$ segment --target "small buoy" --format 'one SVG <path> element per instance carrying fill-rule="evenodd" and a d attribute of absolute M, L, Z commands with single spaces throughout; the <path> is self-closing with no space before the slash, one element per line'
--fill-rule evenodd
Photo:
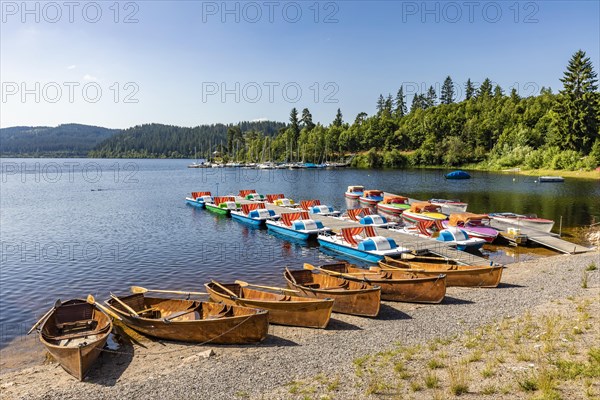
<path fill-rule="evenodd" d="M 517 181 L 516 180 L 516 178 L 513 178 L 513 182 Z"/>

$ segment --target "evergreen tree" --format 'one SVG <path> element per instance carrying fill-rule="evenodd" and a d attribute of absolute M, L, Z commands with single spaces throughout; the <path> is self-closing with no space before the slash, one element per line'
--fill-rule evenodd
<path fill-rule="evenodd" d="M 487 77 L 483 82 L 478 90 L 477 95 L 478 98 L 488 98 L 492 97 L 492 93 L 493 89 L 491 80 Z"/>
<path fill-rule="evenodd" d="M 358 125 L 362 124 L 367 117 L 369 115 L 365 112 L 361 112 L 356 116 L 354 124 L 357 125 Z"/>
<path fill-rule="evenodd" d="M 475 96 L 476 90 L 476 89 L 470 79 L 471 78 L 469 78 L 466 83 L 465 90 L 465 100 L 468 100 Z"/>
<path fill-rule="evenodd" d="M 518 103 L 521 99 L 517 92 L 518 91 L 514 88 L 512 88 L 511 92 L 510 97 L 513 103 Z"/>
<path fill-rule="evenodd" d="M 232 126 L 227 129 L 227 150 L 228 154 L 232 154 L 233 153 L 234 145 L 234 141 L 237 139 L 235 138 L 241 136 L 241 130 L 239 126 Z"/>
<path fill-rule="evenodd" d="M 335 119 L 334 120 L 332 124 L 333 126 L 340 127 L 342 126 L 343 122 L 342 114 L 340 108 L 338 108 Z"/>
<path fill-rule="evenodd" d="M 291 134 L 291 138 L 294 143 L 296 143 L 298 139 L 300 131 L 298 116 L 298 112 L 296 108 L 295 107 L 291 109 L 289 120 L 290 121 L 290 125 L 289 129 Z"/>
<path fill-rule="evenodd" d="M 302 112 L 302 116 L 301 119 L 303 126 L 307 128 L 308 131 L 311 131 L 315 126 L 315 125 L 312 120 L 312 115 L 309 110 L 308 108 L 304 108 Z"/>
<path fill-rule="evenodd" d="M 440 100 L 441 104 L 450 104 L 454 102 L 455 93 L 454 86 L 453 82 L 450 76 L 447 76 L 442 86 Z"/>
<path fill-rule="evenodd" d="M 383 96 L 381 93 L 380 95 L 377 102 L 377 113 L 378 115 L 382 113 L 385 105 L 385 101 Z"/>
<path fill-rule="evenodd" d="M 424 100 L 425 100 L 425 104 L 426 108 L 432 107 L 436 105 L 436 100 L 437 96 L 435 90 L 433 86 L 430 86 L 428 90 L 427 95 Z"/>
<path fill-rule="evenodd" d="M 596 140 L 600 137 L 598 131 L 600 115 L 600 95 L 597 91 L 597 74 L 594 70 L 590 59 L 583 50 L 578 50 L 571 58 L 561 81 L 565 87 L 560 92 L 560 98 L 555 109 L 560 117 L 558 126 L 563 147 L 567 149 L 589 151 Z"/>
<path fill-rule="evenodd" d="M 424 100 L 422 95 L 420 94 L 415 94 L 413 97 L 411 105 L 411 113 L 418 109 L 423 109 Z"/>
<path fill-rule="evenodd" d="M 497 84 L 494 88 L 494 97 L 497 98 L 501 98 L 503 96 L 503 92 L 502 88 L 498 85 Z"/>
<path fill-rule="evenodd" d="M 407 114 L 407 108 L 403 92 L 403 87 L 401 86 L 397 92 L 395 104 L 396 104 L 395 115 L 398 118 L 402 117 Z"/>
<path fill-rule="evenodd" d="M 385 100 L 384 105 L 384 109 L 388 115 L 391 115 L 393 107 L 393 99 L 391 94 L 388 94 L 387 98 Z"/>

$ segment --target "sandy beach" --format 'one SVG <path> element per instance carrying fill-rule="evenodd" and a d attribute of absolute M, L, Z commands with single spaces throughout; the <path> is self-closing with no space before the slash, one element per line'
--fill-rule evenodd
<path fill-rule="evenodd" d="M 0 385 L 3 399 L 98 399 L 121 398 L 170 399 L 194 398 L 229 399 L 235 398 L 270 399 L 311 398 L 322 399 L 381 398 L 381 393 L 365 391 L 364 380 L 356 373 L 357 359 L 392 349 L 400 343 L 404 346 L 423 344 L 435 339 L 453 341 L 480 327 L 508 318 L 516 318 L 528 312 L 535 313 L 552 309 L 567 299 L 587 300 L 597 304 L 600 294 L 600 270 L 586 271 L 592 263 L 600 268 L 600 252 L 586 254 L 570 256 L 561 255 L 508 265 L 504 271 L 501 285 L 494 289 L 448 288 L 446 299 L 440 305 L 429 305 L 383 302 L 380 317 L 373 319 L 334 314 L 328 328 L 323 330 L 270 326 L 268 338 L 262 344 L 250 346 L 200 346 L 151 340 L 131 332 L 120 337 L 117 351 L 104 352 L 84 382 L 78 382 L 62 370 L 60 366 L 45 358 L 43 347 L 35 337 L 20 338 L 2 351 Z M 600 339 L 600 320 L 595 307 L 590 313 L 588 334 L 593 338 Z M 301 382 L 310 382 L 323 378 L 330 384 L 307 390 L 300 390 Z M 431 392 L 415 390 L 411 398 L 431 398 Z M 472 390 L 460 398 L 478 397 L 477 392 Z M 570 398 L 586 398 L 585 393 L 570 393 Z M 462 346 L 450 346 L 448 352 L 461 352 Z M 514 397 L 527 397 L 527 392 L 509 394 Z M 26 358 L 19 354 L 24 349 L 28 349 Z M 590 390 L 599 393 L 600 388 L 592 386 Z M 452 397 L 451 393 L 443 392 L 444 397 Z M 584 274 L 587 278 L 586 285 L 582 284 Z"/>

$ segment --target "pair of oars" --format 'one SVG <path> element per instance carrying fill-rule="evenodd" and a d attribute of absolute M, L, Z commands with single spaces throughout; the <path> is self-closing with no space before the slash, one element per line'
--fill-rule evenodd
<path fill-rule="evenodd" d="M 360 278 L 360 276 L 369 275 L 380 275 L 380 273 L 374 272 L 370 272 L 369 270 L 365 270 L 365 272 L 348 273 L 344 273 L 333 271 L 332 271 L 311 265 L 312 264 L 305 263 L 304 265 L 304 269 L 309 270 L 316 270 L 330 275 L 343 277 L 345 276 L 355 278 Z"/>

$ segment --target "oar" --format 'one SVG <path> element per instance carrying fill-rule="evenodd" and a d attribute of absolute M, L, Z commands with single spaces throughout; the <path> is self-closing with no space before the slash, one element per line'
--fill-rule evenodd
<path fill-rule="evenodd" d="M 61 305 L 61 302 L 59 298 L 55 303 L 53 307 L 37 321 L 27 333 L 27 335 L 28 335 L 38 327 L 54 310 Z"/>
<path fill-rule="evenodd" d="M 286 265 L 285 270 L 288 274 L 293 283 L 297 285 L 298 284 L 295 278 L 287 266 Z"/>
<path fill-rule="evenodd" d="M 201 292 L 186 292 L 182 291 L 166 290 L 160 290 L 148 289 L 143 287 L 135 286 L 131 286 L 130 289 L 132 293 L 144 293 L 148 292 L 167 293 L 175 294 L 192 295 L 206 295 L 209 293 Z"/>
<path fill-rule="evenodd" d="M 211 280 L 212 283 L 216 286 L 217 286 L 229 294 L 232 299 L 235 300 L 239 298 L 239 296 L 238 296 L 230 290 L 219 283 L 213 280 Z"/>
<path fill-rule="evenodd" d="M 118 315 L 113 312 L 109 309 L 100 304 L 95 301 L 94 297 L 90 294 L 87 298 L 87 302 L 90 304 L 95 305 L 100 308 L 100 309 L 114 318 L 122 322 L 122 318 Z"/>
<path fill-rule="evenodd" d="M 238 280 L 234 282 L 242 287 L 253 287 L 271 290 L 272 290 L 295 293 L 299 293 L 299 291 L 285 288 L 267 286 L 251 284 L 244 281 Z"/>
<path fill-rule="evenodd" d="M 111 291 L 110 296 L 120 304 L 132 314 L 136 317 L 139 317 L 139 314 L 132 308 L 121 300 L 115 295 L 114 295 Z"/>
<path fill-rule="evenodd" d="M 354 278 L 359 278 L 356 276 L 352 276 L 356 274 L 350 273 L 342 273 L 328 270 L 317 267 L 307 263 L 304 264 L 304 269 L 311 270 L 317 270 L 331 275 L 345 277 L 343 276 L 348 276 Z M 359 275 L 376 275 L 376 273 L 371 273 L 368 272 L 364 273 L 356 273 Z"/>
<path fill-rule="evenodd" d="M 439 260 L 448 261 L 449 259 L 445 257 L 422 256 L 409 253 L 402 253 L 401 255 L 401 259 L 409 260 L 416 259 L 420 259 Z"/>

